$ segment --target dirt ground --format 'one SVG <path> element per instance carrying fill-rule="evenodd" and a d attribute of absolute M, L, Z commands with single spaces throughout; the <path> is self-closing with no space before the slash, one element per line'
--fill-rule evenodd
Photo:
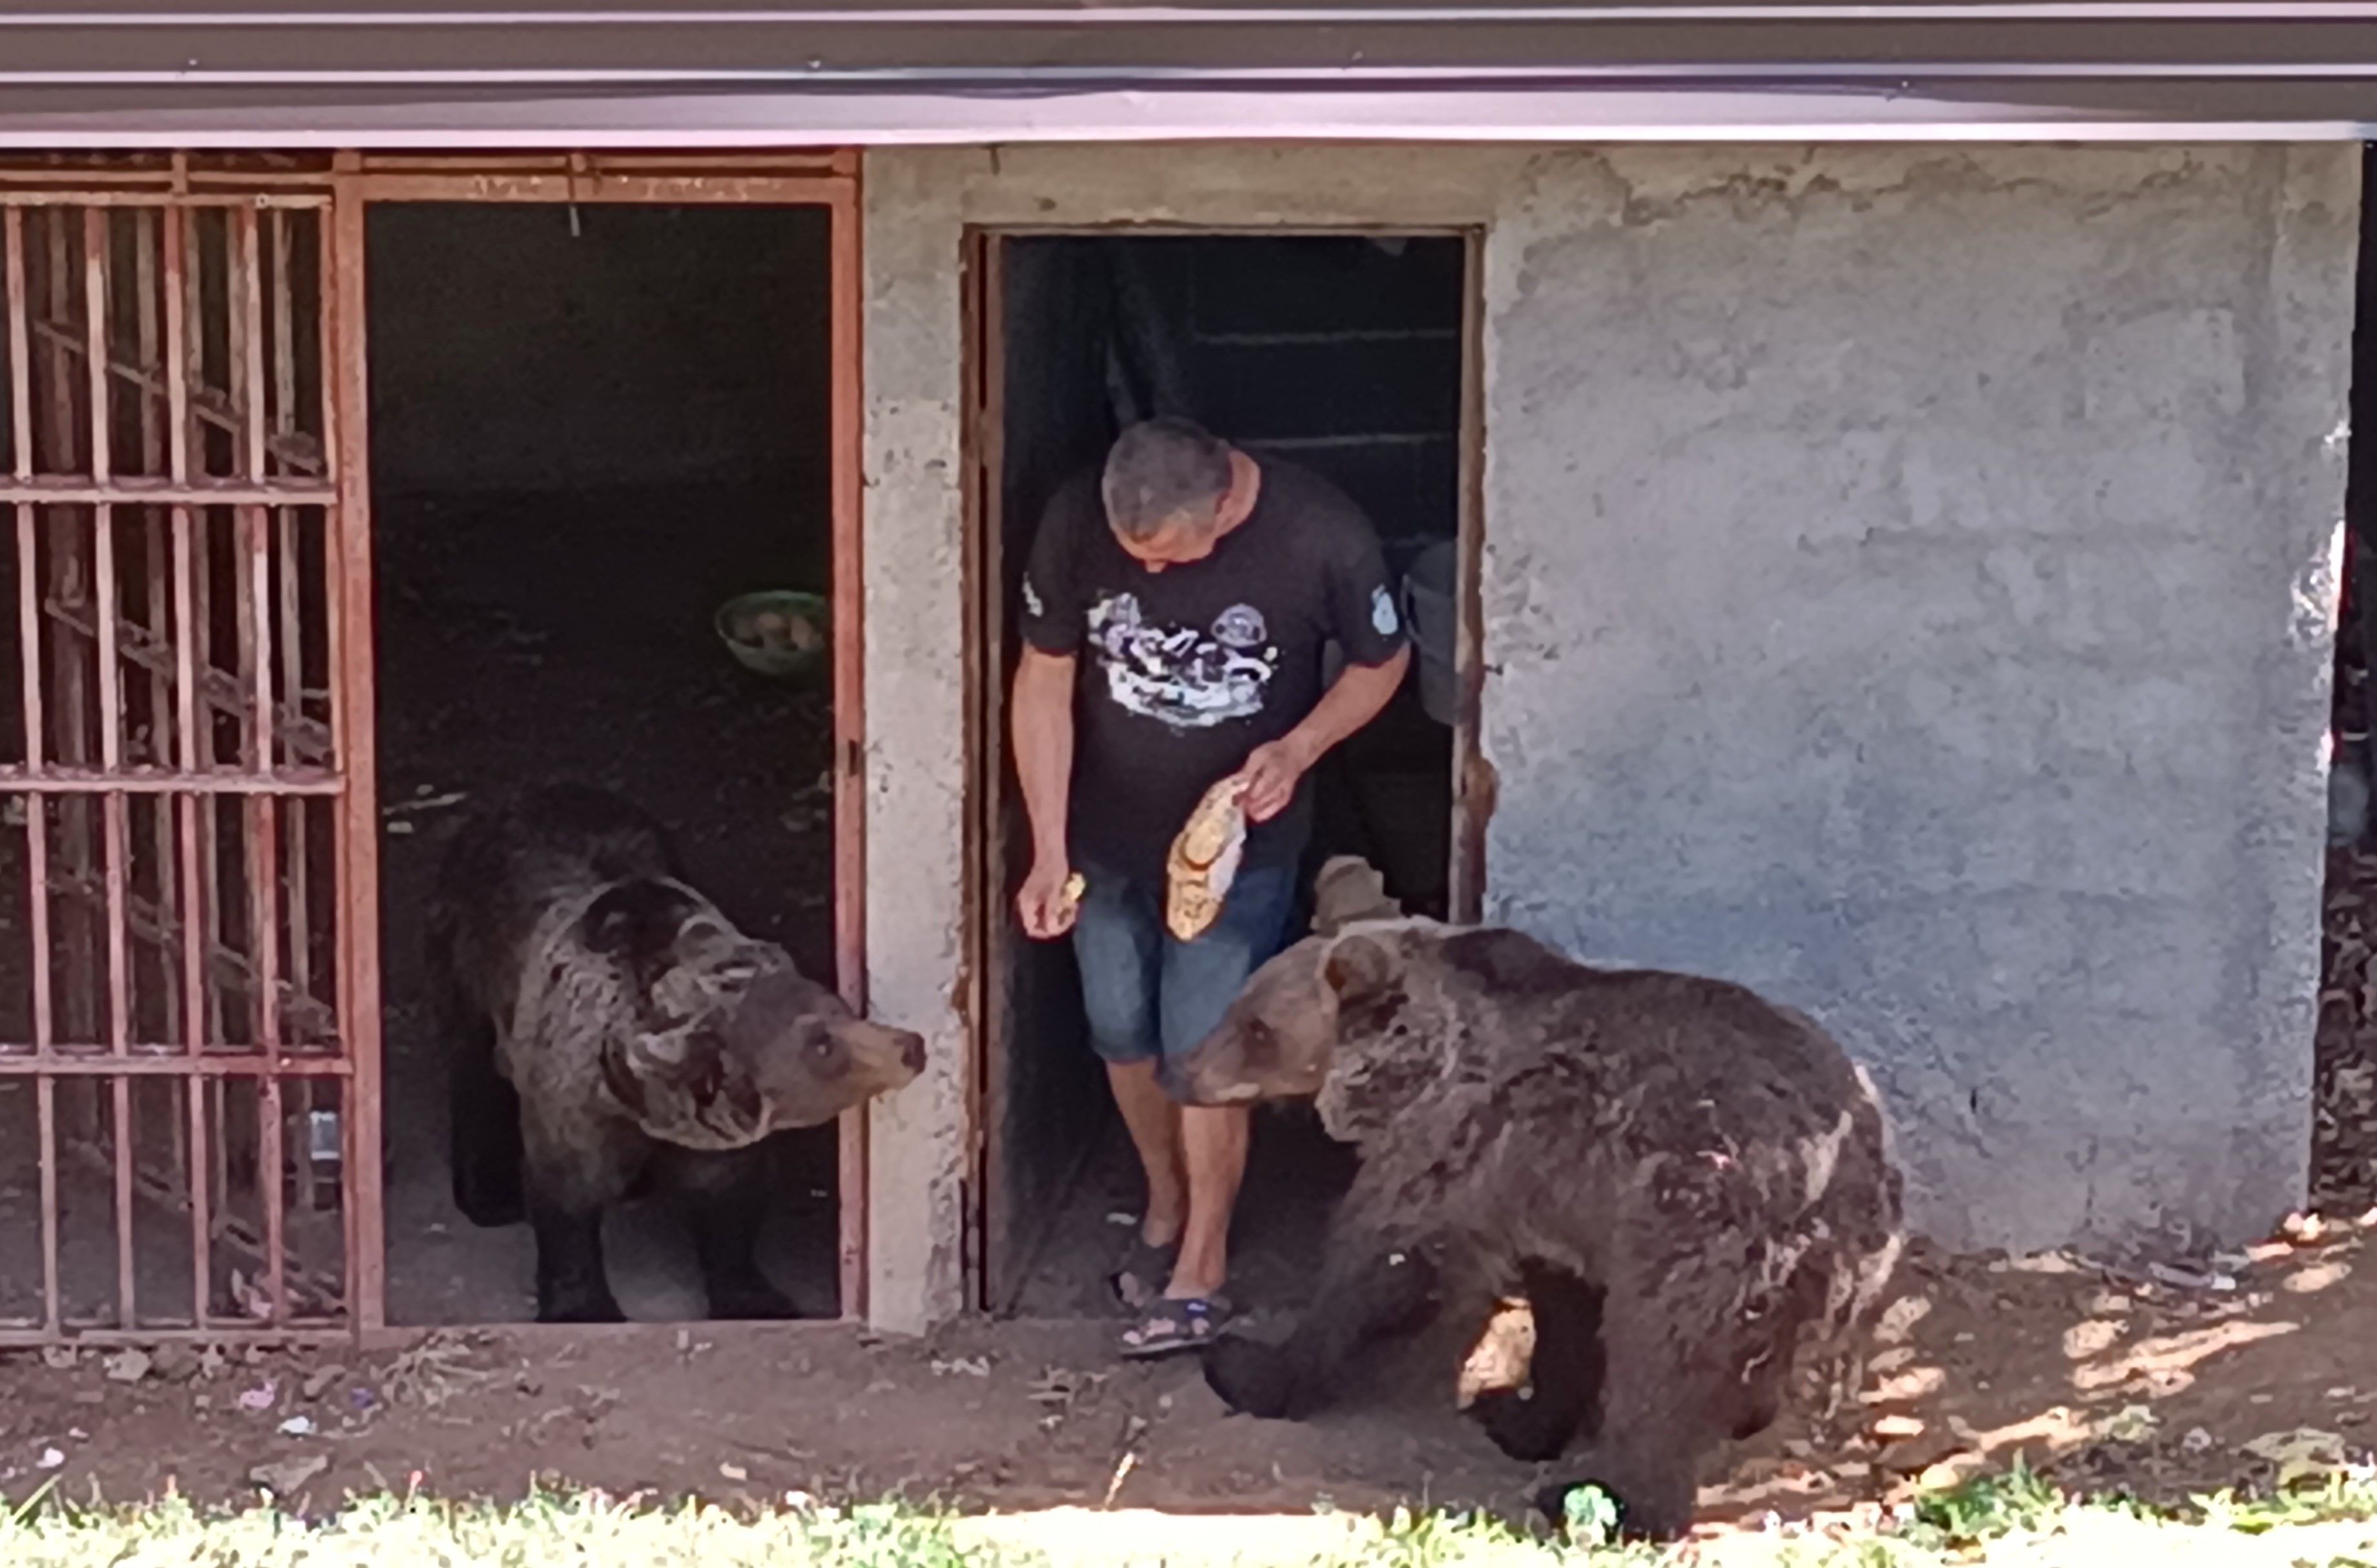
<path fill-rule="evenodd" d="M 1517 1513 L 1543 1472 L 1506 1461 L 1450 1406 L 1456 1343 L 1422 1340 L 1383 1358 L 1363 1397 L 1311 1425 L 1260 1423 L 1225 1414 L 1190 1360 L 1117 1365 L 1110 1323 L 963 1325 L 926 1342 L 880 1341 L 840 1325 L 632 1327 L 569 1335 L 532 1329 L 456 1332 L 388 1355 L 20 1354 L 0 1364 L 0 1491 L 20 1497 L 54 1478 L 67 1496 L 137 1497 L 173 1487 L 202 1499 L 236 1498 L 268 1484 L 302 1507 L 327 1507 L 350 1490 L 417 1484 L 448 1495 L 516 1495 L 540 1479 L 763 1504 L 794 1490 L 825 1498 L 893 1493 L 1007 1509 L 1080 1505 L 1223 1511 L 1472 1504 Z M 2377 1392 L 2368 1337 L 2377 1309 L 2368 1227 L 2346 1224 L 2300 1247 L 2282 1240 L 2255 1251 L 2225 1289 L 2132 1281 L 2062 1257 L 2009 1262 L 1914 1256 L 1864 1405 L 1830 1431 L 1792 1419 L 1738 1450 L 1702 1500 L 1710 1524 L 1852 1510 L 2022 1453 L 2073 1485 L 2172 1498 L 2273 1473 L 2274 1437 L 2311 1428 L 2364 1449 Z"/>
<path fill-rule="evenodd" d="M 897 1493 L 1001 1510 L 1074 1505 L 1210 1511 L 1473 1504 L 1515 1514 L 1550 1472 L 1510 1463 L 1452 1409 L 1452 1374 L 1464 1345 L 1441 1334 L 1385 1353 L 1357 1399 L 1310 1425 L 1260 1423 L 1225 1413 L 1190 1361 L 1123 1365 L 1112 1354 L 1117 1321 L 967 1323 L 926 1342 L 881 1341 L 842 1325 L 633 1327 L 589 1334 L 520 1329 L 443 1333 L 401 1352 L 19 1356 L 0 1359 L 0 1492 L 18 1498 L 53 1480 L 69 1496 L 137 1497 L 173 1486 L 200 1498 L 233 1498 L 268 1485 L 302 1507 L 326 1507 L 351 1490 L 418 1484 L 446 1494 L 514 1496 L 541 1480 L 762 1503 L 795 1491 L 830 1499 Z M 1822 1430 L 1797 1416 L 1730 1454 L 1702 1496 L 1707 1526 L 1856 1511 L 2022 1454 L 2070 1486 L 2175 1501 L 2206 1489 L 2271 1480 L 2284 1465 L 2365 1457 L 2377 1432 L 2377 1211 L 2376 855 L 2340 853 L 2333 868 L 2314 1173 L 2320 1219 L 2236 1257 L 2163 1261 L 2163 1278 L 2068 1254 L 2020 1259 L 1910 1254 L 1861 1405 Z"/>

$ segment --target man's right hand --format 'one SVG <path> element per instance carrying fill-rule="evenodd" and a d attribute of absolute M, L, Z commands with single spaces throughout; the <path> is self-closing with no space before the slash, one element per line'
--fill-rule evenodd
<path fill-rule="evenodd" d="M 1070 865 L 1060 859 L 1037 859 L 1017 895 L 1017 909 L 1026 934 L 1037 940 L 1051 940 L 1064 935 L 1074 926 L 1079 907 L 1066 896 L 1066 886 L 1072 874 Z"/>

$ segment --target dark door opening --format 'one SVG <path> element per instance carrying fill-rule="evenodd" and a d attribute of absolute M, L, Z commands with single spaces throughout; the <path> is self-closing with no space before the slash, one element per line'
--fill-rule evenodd
<path fill-rule="evenodd" d="M 991 1311 L 1055 1318 L 1107 1311 L 1105 1278 L 1142 1196 L 1137 1167 L 1086 1039 L 1070 945 L 1029 941 L 1015 924 L 1010 895 L 1031 855 L 1028 831 L 1004 742 L 1005 690 L 1021 650 L 1012 614 L 1031 542 L 1050 495 L 1071 475 L 1098 462 L 1123 425 L 1156 414 L 1186 414 L 1257 456 L 1287 459 L 1336 482 L 1374 522 L 1420 646 L 1404 687 L 1380 718 L 1322 761 L 1303 885 L 1331 854 L 1364 855 L 1409 909 L 1444 916 L 1451 902 L 1455 760 L 1463 730 L 1453 674 L 1459 553 L 1472 466 L 1466 399 L 1470 245 L 1459 235 L 985 235 L 977 253 L 976 606 L 983 722 L 983 854 L 985 1179 L 983 1278 Z M 1289 1306 L 1353 1165 L 1304 1107 L 1260 1115 L 1234 1239 L 1234 1298 Z"/>
<path fill-rule="evenodd" d="M 799 678 L 775 679 L 738 664 L 712 628 L 723 603 L 757 589 L 829 592 L 833 571 L 830 219 L 824 207 L 402 203 L 369 209 L 371 430 L 376 525 L 388 1081 L 389 1319 L 400 1323 L 515 1321 L 532 1315 L 532 1239 L 525 1226 L 480 1230 L 457 1213 L 449 1192 L 444 1055 L 419 983 L 425 903 L 452 824 L 472 805 L 521 784 L 571 778 L 621 791 L 669 830 L 691 880 L 747 931 L 783 942 L 805 974 L 832 984 L 836 952 L 830 652 Z M 807 1313 L 837 1311 L 836 1130 L 829 1127 L 778 1138 L 772 1190 L 782 1195 L 762 1242 L 762 1268 Z M 689 1239 L 664 1202 L 629 1203 L 607 1226 L 611 1283 L 630 1318 L 675 1320 L 706 1313 Z"/>
<path fill-rule="evenodd" d="M 2316 1082 L 2311 1195 L 2314 1210 L 2330 1215 L 2360 1213 L 2377 1201 L 2377 1001 L 2365 982 L 2377 949 L 2377 853 L 2371 832 L 2372 717 L 2371 651 L 2377 649 L 2377 446 L 2366 434 L 2377 430 L 2377 146 L 2364 157 L 2357 318 L 2353 342 L 2346 533 L 2334 679 L 2329 856 L 2326 870 L 2323 973 L 2315 1048 Z"/>

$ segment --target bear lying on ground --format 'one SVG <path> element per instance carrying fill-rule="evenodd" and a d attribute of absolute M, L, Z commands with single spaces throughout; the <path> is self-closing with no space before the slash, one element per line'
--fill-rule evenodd
<path fill-rule="evenodd" d="M 1304 1418 L 1344 1388 L 1366 1346 L 1444 1311 L 1478 1326 L 1501 1297 L 1524 1298 L 1535 1319 L 1530 1388 L 1481 1397 L 1471 1410 L 1513 1457 L 1547 1461 L 1580 1439 L 1597 1440 L 1594 1478 L 1617 1496 L 1632 1531 L 1670 1536 L 1690 1525 L 1701 1461 L 1718 1444 L 1772 1422 L 1796 1371 L 1828 1393 L 1857 1376 L 1857 1347 L 1900 1251 L 1900 1185 L 1871 1084 L 1815 1023 L 1732 984 L 1667 972 L 1588 968 L 1510 928 L 1458 928 L 1397 913 L 1366 867 L 1342 858 L 1324 869 L 1316 931 L 1261 968 L 1182 1070 L 1188 1096 L 1206 1105 L 1312 1095 L 1330 1134 L 1357 1145 L 1363 1164 L 1333 1222 L 1315 1298 L 1284 1347 L 1226 1337 L 1205 1353 L 1207 1381 L 1230 1406 L 1262 1417 Z"/>
<path fill-rule="evenodd" d="M 835 994 L 801 976 L 781 946 L 750 939 L 680 876 L 658 824 L 619 796 L 580 785 L 551 785 L 469 822 L 444 857 L 429 924 L 429 969 L 451 1068 L 451 1171 L 457 1207 L 480 1226 L 532 1223 L 539 1322 L 621 1322 L 602 1259 L 603 1210 L 649 1183 L 687 1195 L 712 1318 L 783 1318 L 796 1311 L 761 1275 L 752 1252 L 766 1205 L 758 1144 L 773 1131 L 815 1126 L 915 1078 L 925 1062 L 921 1036 L 859 1019 Z"/>

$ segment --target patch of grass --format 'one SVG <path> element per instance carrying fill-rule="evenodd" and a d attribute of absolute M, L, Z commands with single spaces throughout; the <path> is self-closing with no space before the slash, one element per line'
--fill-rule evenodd
<path fill-rule="evenodd" d="M 2008 1470 L 1977 1477 L 1922 1497 L 1916 1502 L 1907 1537 L 1920 1543 L 1963 1550 L 2014 1532 L 2037 1532 L 2066 1507 L 2067 1499 L 2053 1484 L 2033 1472 L 2020 1455 Z"/>
<path fill-rule="evenodd" d="M 2186 1514 L 2217 1527 L 2250 1534 L 2263 1534 L 2272 1529 L 2308 1524 L 2377 1520 L 2377 1478 L 2351 1473 L 2330 1473 L 2318 1486 L 2299 1486 L 2266 1494 L 2240 1496 L 2230 1490 L 2193 1498 Z"/>
<path fill-rule="evenodd" d="M 1056 1531 L 1046 1554 L 1001 1538 L 997 1519 L 968 1520 L 904 1503 L 790 1509 L 753 1515 L 691 1502 L 668 1506 L 594 1493 L 544 1494 L 505 1507 L 417 1497 L 360 1497 L 334 1514 L 307 1521 L 265 1506 L 209 1514 L 175 1498 L 141 1508 L 78 1506 L 44 1493 L 0 1514 L 0 1563 L 8 1568 L 1084 1568 L 1162 1563 L 1182 1568 L 1677 1568 L 1686 1563 L 1786 1568 L 1931 1568 L 2011 1557 L 2038 1568 L 2100 1568 L 2108 1538 L 2143 1544 L 2118 1549 L 2124 1561 L 2171 1537 L 2236 1542 L 2239 1561 L 2377 1568 L 2377 1532 L 2332 1527 L 2377 1521 L 2377 1479 L 2349 1475 L 2273 1497 L 2212 1494 L 2180 1511 L 2156 1511 L 2121 1498 L 2073 1500 L 2022 1464 L 1922 1498 L 1897 1524 L 1857 1535 L 1746 1536 L 1682 1551 L 1607 1543 L 1607 1499 L 1571 1499 L 1569 1539 L 1547 1539 L 1483 1516 L 1400 1513 L 1385 1519 L 1351 1518 L 1318 1538 L 1284 1521 L 1273 1540 L 1216 1551 L 1200 1546 L 1194 1521 L 1182 1518 L 1124 1541 L 1101 1536 L 1072 1554 Z"/>
<path fill-rule="evenodd" d="M 423 1498 L 362 1498 L 329 1518 L 307 1522 L 267 1507 L 204 1514 L 177 1498 L 143 1508 L 83 1508 L 62 1503 L 23 1510 L 0 1524 L 0 1563 L 20 1568 L 1009 1568 L 1009 1557 L 958 1539 L 944 1517 L 895 1504 L 784 1512 L 749 1519 L 698 1503 L 662 1509 L 588 1493 L 538 1496 L 502 1509 Z"/>

